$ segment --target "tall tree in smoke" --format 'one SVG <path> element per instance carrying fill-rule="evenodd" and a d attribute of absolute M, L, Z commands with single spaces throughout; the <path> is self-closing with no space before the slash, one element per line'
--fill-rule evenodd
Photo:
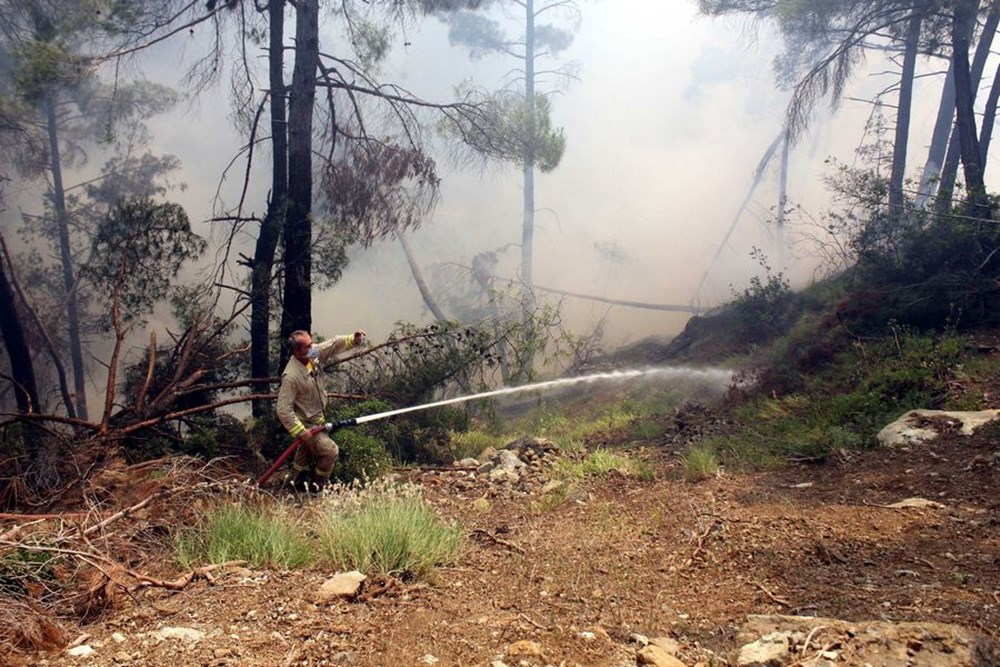
<path fill-rule="evenodd" d="M 828 97 L 834 106 L 842 97 L 851 75 L 870 48 L 902 52 L 902 66 L 896 102 L 895 132 L 887 204 L 893 215 L 903 210 L 912 95 L 918 54 L 948 53 L 951 63 L 944 87 L 938 121 L 923 178 L 925 185 L 933 181 L 944 157 L 945 139 L 956 99 L 971 108 L 989 46 L 996 28 L 997 3 L 972 0 L 845 0 L 827 3 L 802 3 L 785 0 L 762 2 L 755 0 L 700 0 L 700 11 L 712 15 L 741 13 L 776 21 L 786 39 L 786 51 L 776 62 L 779 78 L 793 88 L 787 121 L 793 136 L 807 127 L 813 105 L 819 98 Z M 956 125 L 950 161 L 946 160 L 940 173 L 942 194 L 941 213 L 950 205 L 950 192 L 961 136 L 967 137 L 969 161 L 973 159 L 972 146 L 979 146 L 973 122 Z M 981 9 L 987 11 L 984 31 L 970 69 L 968 60 L 969 42 L 973 37 L 975 19 Z M 954 57 L 963 58 L 956 50 L 965 51 L 964 72 L 957 72 Z"/>
<path fill-rule="evenodd" d="M 538 19 L 559 13 L 579 17 L 574 3 L 566 0 L 494 0 L 483 4 L 483 8 L 499 8 L 512 11 L 523 27 L 520 37 L 508 35 L 498 21 L 482 14 L 465 11 L 441 16 L 449 25 L 449 36 L 452 42 L 466 47 L 474 59 L 491 54 L 500 54 L 519 60 L 521 76 L 509 87 L 485 97 L 496 110 L 497 125 L 486 130 L 490 140 L 504 146 L 501 159 L 519 164 L 522 171 L 523 191 L 520 276 L 522 291 L 523 325 L 529 341 L 532 336 L 535 305 L 534 289 L 535 169 L 545 172 L 555 169 L 561 160 L 565 147 L 563 131 L 552 127 L 550 98 L 539 90 L 539 85 L 554 76 L 563 77 L 570 75 L 565 66 L 541 71 L 538 66 L 540 61 L 557 57 L 573 43 L 573 33 L 555 24 L 541 23 Z M 530 357 L 523 367 L 530 375 L 533 364 Z"/>
<path fill-rule="evenodd" d="M 22 151 L 15 159 L 21 174 L 38 181 L 47 172 L 47 200 L 51 215 L 40 217 L 28 230 L 54 242 L 61 274 L 60 296 L 73 378 L 73 402 L 66 409 L 85 419 L 87 410 L 80 281 L 77 271 L 82 260 L 74 237 L 78 228 L 72 208 L 79 198 L 69 196 L 70 187 L 66 182 L 66 171 L 87 156 L 83 146 L 89 143 L 111 145 L 120 124 L 130 118 L 146 117 L 166 109 L 171 102 L 168 92 L 153 86 L 103 86 L 96 76 L 99 48 L 112 49 L 115 42 L 128 42 L 127 24 L 143 14 L 144 2 L 131 5 L 93 0 L 87 2 L 29 0 L 0 3 L 0 38 L 9 60 L 13 83 L 5 92 L 4 109 L 18 117 L 25 132 L 18 137 Z M 140 143 L 132 135 L 124 143 Z"/>

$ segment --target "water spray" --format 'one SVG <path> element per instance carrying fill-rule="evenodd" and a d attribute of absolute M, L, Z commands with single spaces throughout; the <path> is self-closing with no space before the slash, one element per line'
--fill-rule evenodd
<path fill-rule="evenodd" d="M 263 485 L 273 474 L 303 442 L 322 432 L 366 423 L 402 414 L 480 399 L 531 391 L 540 391 L 608 380 L 626 380 L 638 378 L 659 376 L 668 379 L 685 379 L 700 380 L 720 384 L 731 382 L 733 378 L 732 372 L 720 369 L 701 369 L 686 367 L 666 367 L 662 368 L 638 369 L 606 372 L 570 378 L 564 378 L 525 385 L 510 387 L 377 413 L 314 426 L 296 437 L 291 444 L 276 461 L 257 481 L 258 485 Z"/>

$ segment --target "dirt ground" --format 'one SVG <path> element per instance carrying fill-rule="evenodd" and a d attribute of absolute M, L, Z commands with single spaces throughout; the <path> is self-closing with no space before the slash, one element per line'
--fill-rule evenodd
<path fill-rule="evenodd" d="M 535 484 L 512 494 L 460 470 L 416 470 L 403 473 L 445 517 L 457 520 L 468 534 L 458 565 L 441 569 L 432 585 L 409 585 L 389 579 L 368 580 L 359 599 L 316 606 L 312 596 L 329 571 L 272 572 L 232 568 L 219 572 L 214 586 L 200 581 L 177 593 L 148 588 L 97 622 L 77 628 L 94 652 L 83 658 L 55 652 L 27 656 L 23 665 L 170 665 L 174 667 L 240 665 L 464 665 L 584 665 L 597 667 L 635 665 L 635 634 L 676 639 L 685 665 L 709 664 L 733 651 L 736 631 L 749 614 L 792 614 L 857 620 L 928 621 L 960 624 L 1000 640 L 1000 430 L 988 427 L 970 438 L 953 435 L 911 448 L 846 454 L 826 463 L 757 474 L 723 474 L 699 483 L 683 482 L 680 446 L 662 443 L 610 443 L 652 464 L 657 478 L 645 481 L 618 475 L 581 482 L 581 492 L 555 503 Z M 896 509 L 886 506 L 915 496 L 936 502 L 936 507 Z M 158 638 L 152 634 L 165 628 L 184 628 L 188 638 Z"/>

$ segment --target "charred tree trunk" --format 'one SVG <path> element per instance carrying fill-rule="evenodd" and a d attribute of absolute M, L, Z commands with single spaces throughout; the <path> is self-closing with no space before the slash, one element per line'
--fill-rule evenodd
<path fill-rule="evenodd" d="M 318 0 L 296 0 L 296 43 L 292 85 L 289 98 L 288 155 L 288 202 L 286 222 L 283 234 L 285 243 L 284 292 L 281 325 L 282 336 L 287 337 L 293 330 L 311 330 L 311 262 L 310 251 L 312 232 L 312 126 L 318 64 Z"/>
<path fill-rule="evenodd" d="M 271 286 L 277 244 L 285 217 L 288 182 L 287 156 L 288 152 L 286 106 L 286 94 L 283 76 L 284 54 L 284 0 L 270 0 L 268 5 L 269 25 L 269 69 L 272 157 L 272 188 L 266 216 L 261 225 L 254 253 L 251 282 L 251 378 L 267 378 L 271 376 L 270 359 Z M 267 401 L 256 400 L 251 404 L 254 417 L 261 417 L 268 410 Z M 253 388 L 258 392 L 268 392 L 267 384 L 263 381 Z"/>
<path fill-rule="evenodd" d="M 903 189 L 905 173 L 915 69 L 923 16 L 919 11 L 915 11 L 908 24 L 904 49 L 904 55 L 898 101 L 889 194 L 889 216 L 899 218 L 903 213 L 904 194 Z"/>
<path fill-rule="evenodd" d="M 0 258 L 0 329 L 11 366 L 11 378 L 18 411 L 24 414 L 39 410 L 37 386 L 30 351 L 17 308 L 13 290 L 7 278 L 4 263 Z"/>
<path fill-rule="evenodd" d="M 53 93 L 44 96 L 43 103 L 48 134 L 49 164 L 53 180 L 52 191 L 53 204 L 58 234 L 64 287 L 65 291 L 67 312 L 67 325 L 75 394 L 74 398 L 76 415 L 71 415 L 87 420 L 86 390 L 83 363 L 79 312 L 69 234 L 69 226 L 65 200 L 65 193 L 62 176 L 57 121 Z"/>
<path fill-rule="evenodd" d="M 955 4 L 952 29 L 952 43 L 955 72 L 956 98 L 956 125 L 967 192 L 969 210 L 974 216 L 988 218 L 990 213 L 980 161 L 979 148 L 974 110 L 975 91 L 974 86 L 978 79 L 973 79 L 969 63 L 970 34 L 975 21 L 978 4 L 978 0 L 961 0 Z M 987 40 L 984 34 L 983 41 Z"/>
<path fill-rule="evenodd" d="M 995 5 L 991 8 L 984 25 L 984 30 L 976 49 L 970 71 L 968 64 L 968 53 L 975 26 L 975 13 L 979 3 L 961 0 L 956 5 L 952 29 L 953 54 L 952 65 L 955 70 L 954 43 L 956 39 L 965 45 L 964 61 L 966 62 L 966 71 L 962 76 L 969 88 L 965 94 L 970 106 L 974 107 L 976 95 L 995 34 L 1000 23 L 1000 10 Z M 953 192 L 961 157 L 961 135 L 957 111 L 959 99 L 962 94 L 958 79 L 960 73 L 955 71 L 956 121 L 952 131 L 944 164 L 941 171 L 936 210 L 937 214 L 945 214 L 950 210 Z M 960 20 L 963 34 L 956 34 L 955 20 Z M 971 5 L 972 19 L 965 19 L 960 15 L 968 12 Z M 975 122 L 973 117 L 973 128 L 975 128 Z"/>

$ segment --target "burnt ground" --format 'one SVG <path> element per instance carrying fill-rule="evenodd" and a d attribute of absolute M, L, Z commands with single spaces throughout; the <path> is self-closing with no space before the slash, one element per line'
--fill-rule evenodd
<path fill-rule="evenodd" d="M 386 578 L 368 580 L 359 599 L 316 606 L 312 594 L 331 571 L 280 572 L 231 568 L 217 573 L 215 584 L 198 581 L 175 593 L 153 587 L 119 600 L 116 608 L 95 622 L 69 628 L 96 651 L 88 657 L 71 657 L 59 651 L 7 658 L 11 664 L 54 665 L 415 665 L 489 665 L 497 659 L 509 664 L 614 666 L 636 664 L 632 634 L 674 637 L 681 645 L 679 656 L 688 666 L 728 655 L 735 647 L 735 632 L 749 614 L 801 614 L 855 620 L 929 621 L 960 624 L 1000 640 L 1000 429 L 988 427 L 970 438 L 949 433 L 936 442 L 903 449 L 845 453 L 825 463 L 752 474 L 727 473 L 696 484 L 683 481 L 680 446 L 667 443 L 603 442 L 651 463 L 656 479 L 643 481 L 619 475 L 581 481 L 581 492 L 560 500 L 542 495 L 539 481 L 514 492 L 458 470 L 409 470 L 401 476 L 424 487 L 424 495 L 443 516 L 458 521 L 468 534 L 458 564 L 440 569 L 434 583 L 413 585 Z M 165 627 L 188 628 L 205 634 L 194 641 L 155 638 L 152 633 Z M 896 509 L 886 506 L 915 496 L 936 502 L 936 507 Z M 151 570 L 177 573 L 167 561 L 148 563 Z"/>

